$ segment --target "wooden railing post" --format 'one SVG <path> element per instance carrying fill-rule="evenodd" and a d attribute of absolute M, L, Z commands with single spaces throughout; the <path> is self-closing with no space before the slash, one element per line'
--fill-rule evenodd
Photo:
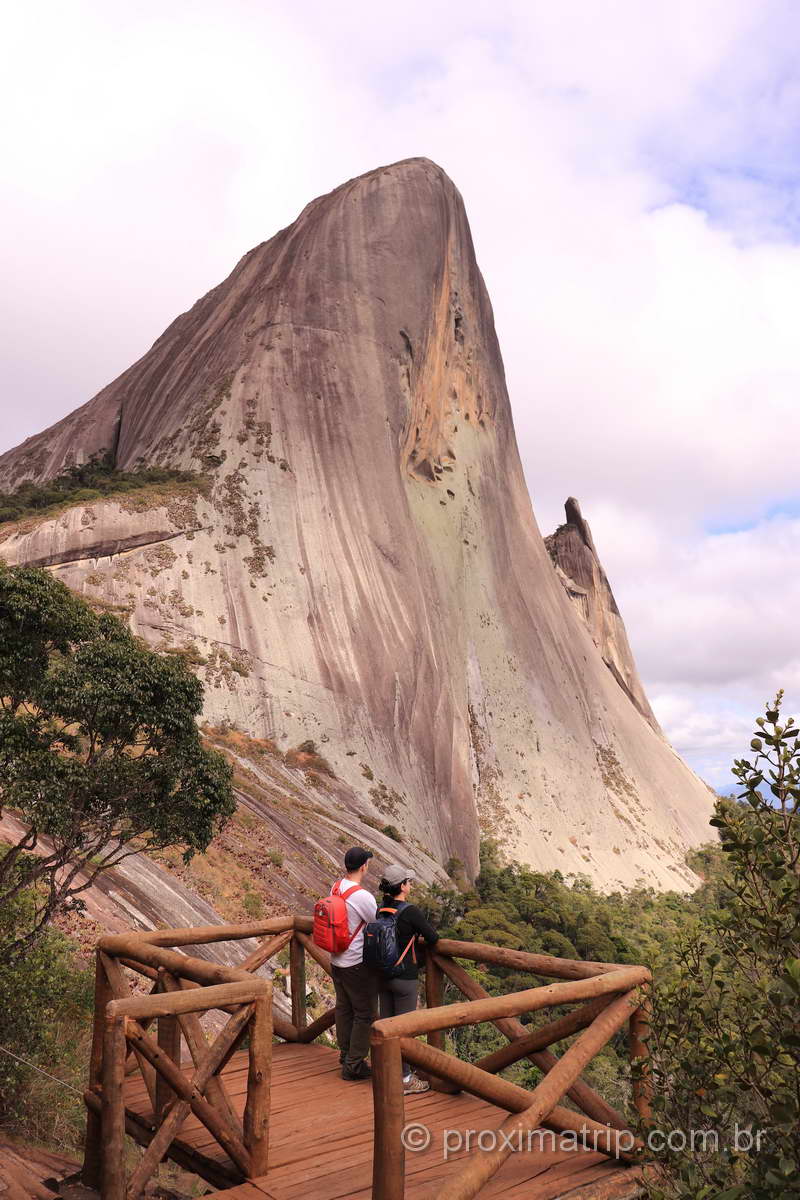
<path fill-rule="evenodd" d="M 157 1042 L 160 1050 L 180 1068 L 181 1058 L 181 1030 L 176 1015 L 159 1016 L 157 1020 Z M 157 1071 L 155 1085 L 155 1120 L 160 1124 L 166 1114 L 166 1110 L 175 1098 L 175 1094 L 160 1072 Z M 159 968 L 159 991 L 166 992 L 167 988 L 164 978 L 164 968 Z"/>
<path fill-rule="evenodd" d="M 93 1032 L 90 1058 L 88 1088 L 90 1092 L 96 1092 L 102 1084 L 102 1072 L 105 1026 L 105 1006 L 113 997 L 98 949 L 96 953 Z M 83 1165 L 81 1177 L 85 1187 L 99 1191 L 102 1178 L 102 1131 L 100 1114 L 87 1107 L 87 1115 Z"/>
<path fill-rule="evenodd" d="M 444 1002 L 444 975 L 431 950 L 427 949 L 425 956 L 425 1002 L 427 1008 L 441 1007 Z M 451 1081 L 430 1075 L 429 1080 L 432 1089 L 443 1093 L 456 1094 L 460 1089 Z M 439 1050 L 444 1050 L 445 1044 L 445 1030 L 430 1031 L 427 1035 L 427 1041 L 429 1045 Z"/>
<path fill-rule="evenodd" d="M 125 1032 L 125 1017 L 115 1017 L 108 1015 L 105 1020 L 104 1026 L 101 1110 L 103 1153 L 101 1194 L 104 1200 L 125 1200 L 126 1189 L 124 1151 L 125 1147 L 125 1112 L 123 1088 L 127 1048 Z"/>
<path fill-rule="evenodd" d="M 297 937 L 293 936 L 290 943 L 290 977 L 292 1022 L 298 1032 L 306 1026 L 306 986 L 305 949 Z"/>
<path fill-rule="evenodd" d="M 247 1096 L 243 1120 L 244 1143 L 251 1160 L 251 1177 L 256 1178 L 267 1174 L 269 1149 L 269 1129 L 271 1090 L 272 1022 L 272 986 L 270 983 L 267 992 L 255 1000 L 253 1014 L 250 1024 Z"/>
<path fill-rule="evenodd" d="M 181 1032 L 176 1016 L 160 1016 L 157 1021 L 158 1032 L 157 1037 L 158 1046 L 163 1053 L 179 1066 L 180 1062 L 180 1050 Z M 155 1116 L 158 1123 L 163 1120 L 167 1108 L 175 1098 L 175 1094 L 160 1072 L 156 1072 L 156 1107 Z"/>
<path fill-rule="evenodd" d="M 405 1159 L 402 1135 L 404 1124 L 404 1100 L 402 1080 L 402 1061 L 399 1037 L 374 1039 L 371 1044 L 372 1082 L 374 1113 L 374 1135 L 372 1200 L 403 1200 L 405 1185 Z"/>
<path fill-rule="evenodd" d="M 634 1011 L 629 1022 L 629 1054 L 633 1072 L 632 1085 L 634 1106 L 643 1124 L 648 1125 L 652 1120 L 652 1080 L 649 1061 L 649 1046 L 651 1002 L 648 989 L 642 986 L 642 1003 Z"/>

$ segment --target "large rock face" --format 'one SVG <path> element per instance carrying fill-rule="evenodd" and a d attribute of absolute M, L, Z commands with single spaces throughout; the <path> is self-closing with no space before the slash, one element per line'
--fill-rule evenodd
<path fill-rule="evenodd" d="M 536 526 L 522 473 L 489 299 L 476 264 L 462 199 L 443 171 L 425 159 L 414 159 L 363 175 L 310 204 L 293 225 L 246 255 L 229 277 L 172 324 L 145 356 L 79 411 L 0 458 L 0 486 L 53 476 L 67 463 L 110 449 L 120 469 L 161 463 L 206 473 L 208 486 L 137 494 L 68 509 L 52 519 L 0 529 L 0 553 L 10 561 L 49 564 L 73 589 L 128 610 L 133 627 L 154 644 L 181 647 L 202 661 L 210 720 L 228 720 L 284 749 L 312 740 L 375 823 L 391 822 L 413 846 L 444 863 L 453 855 L 475 870 L 480 825 L 498 835 L 512 853 L 542 868 L 586 873 L 607 888 L 642 878 L 658 887 L 692 882 L 681 861 L 687 847 L 707 838 L 711 795 L 660 736 L 642 691 L 613 675 L 589 624 L 573 607 Z"/>

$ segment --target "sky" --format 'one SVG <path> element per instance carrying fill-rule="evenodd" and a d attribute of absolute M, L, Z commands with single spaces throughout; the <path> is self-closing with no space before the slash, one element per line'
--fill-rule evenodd
<path fill-rule="evenodd" d="M 363 171 L 410 156 L 427 155 L 445 168 L 464 196 L 480 264 L 493 302 L 522 457 L 538 523 L 545 533 L 560 523 L 564 498 L 578 496 L 614 590 L 653 706 L 674 746 L 706 780 L 723 792 L 731 791 L 730 763 L 747 752 L 753 719 L 781 686 L 788 711 L 800 715 L 800 336 L 800 8 L 782 0 L 478 0 L 371 3 L 138 0 L 31 2 L 5 9 L 0 90 L 0 380 L 0 452 L 66 414 L 140 357 L 175 316 L 227 275 L 243 252 L 291 222 L 309 200 Z"/>

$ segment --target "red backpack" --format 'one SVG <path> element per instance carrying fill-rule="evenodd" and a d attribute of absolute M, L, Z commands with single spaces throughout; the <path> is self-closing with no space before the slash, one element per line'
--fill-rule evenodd
<path fill-rule="evenodd" d="M 340 894 L 338 881 L 333 887 L 330 895 L 318 901 L 314 908 L 312 940 L 319 947 L 333 953 L 342 953 L 347 949 L 364 924 L 363 919 L 351 935 L 349 931 L 348 914 L 346 898 L 361 887 L 357 882 Z"/>

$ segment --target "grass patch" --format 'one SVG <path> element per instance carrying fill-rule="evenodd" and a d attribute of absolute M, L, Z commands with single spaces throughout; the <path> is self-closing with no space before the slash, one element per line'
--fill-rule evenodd
<path fill-rule="evenodd" d="M 201 479 L 195 473 L 160 467 L 143 468 L 135 471 L 120 471 L 115 469 L 111 454 L 107 453 L 101 456 L 93 456 L 87 463 L 71 467 L 58 476 L 41 484 L 27 481 L 12 492 L 0 492 L 0 524 L 19 521 L 34 516 L 46 516 L 68 505 L 96 501 L 112 496 L 139 492 L 143 489 L 153 490 L 166 484 L 189 484 L 197 486 Z"/>

